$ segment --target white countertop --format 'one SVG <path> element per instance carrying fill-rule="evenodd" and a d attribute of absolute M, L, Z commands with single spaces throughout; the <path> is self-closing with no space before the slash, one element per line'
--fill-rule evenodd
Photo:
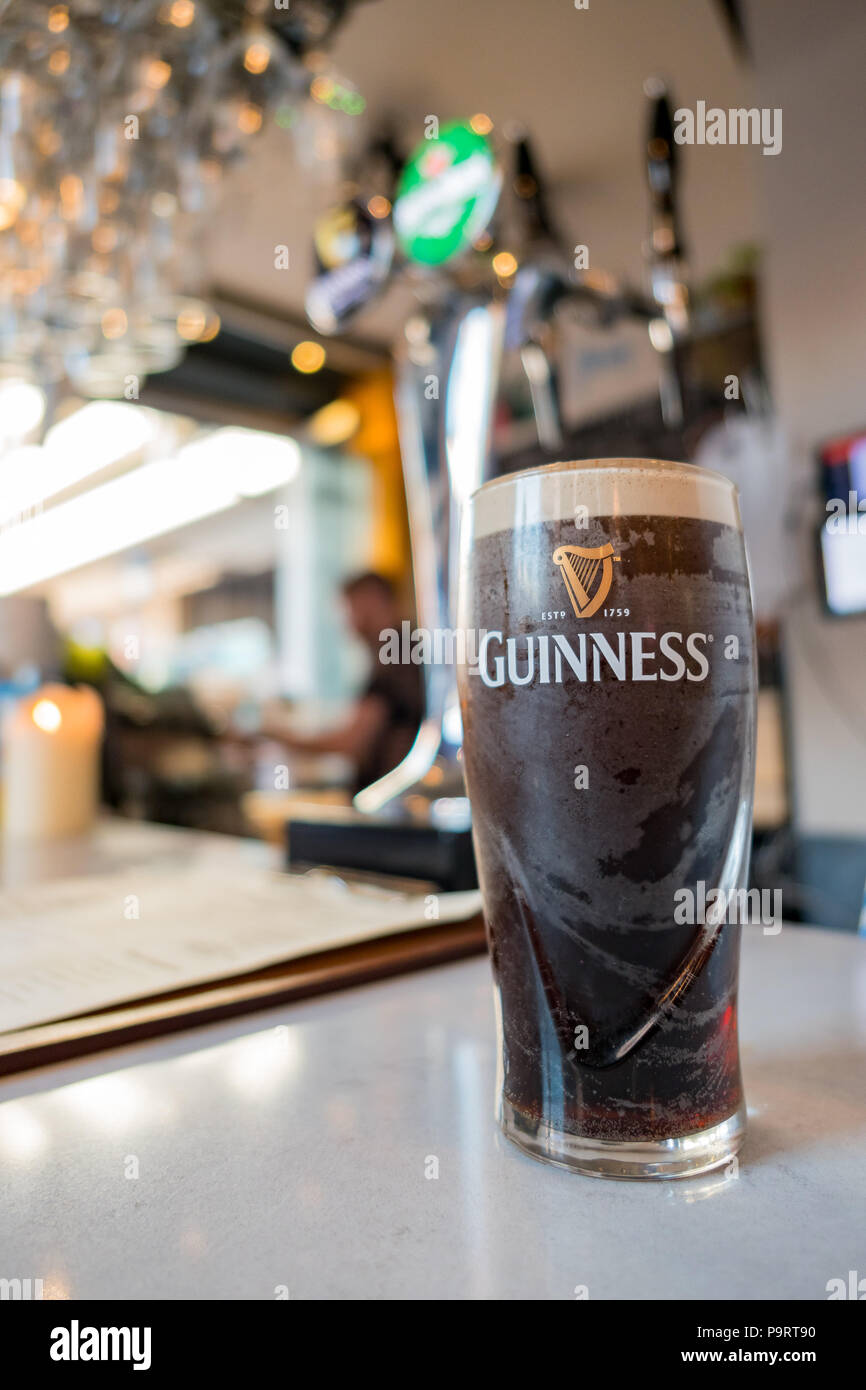
<path fill-rule="evenodd" d="M 864 1054 L 866 1050 L 866 943 L 852 936 L 788 926 L 775 938 L 747 928 L 742 971 L 742 1052 L 751 1126 L 736 1179 L 721 1173 L 668 1183 L 609 1182 L 577 1176 L 527 1159 L 500 1137 L 493 1121 L 495 1052 L 489 968 L 486 958 L 454 964 L 0 1081 L 0 1158 L 6 1186 L 0 1222 L 0 1277 L 43 1278 L 45 1297 L 270 1299 L 285 1285 L 291 1298 L 574 1298 L 576 1286 L 587 1285 L 590 1298 L 825 1298 L 827 1280 L 866 1270 Z M 431 1158 L 438 1160 L 438 1179 L 424 1176 Z"/>

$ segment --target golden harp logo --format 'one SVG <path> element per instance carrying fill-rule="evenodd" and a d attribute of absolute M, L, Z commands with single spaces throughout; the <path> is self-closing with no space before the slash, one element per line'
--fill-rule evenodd
<path fill-rule="evenodd" d="M 606 598 L 611 587 L 614 562 L 618 562 L 620 557 L 613 555 L 613 545 L 609 542 L 596 548 L 573 545 L 559 546 L 552 554 L 553 562 L 560 567 L 573 608 L 578 618 L 587 618 L 596 613 Z"/>

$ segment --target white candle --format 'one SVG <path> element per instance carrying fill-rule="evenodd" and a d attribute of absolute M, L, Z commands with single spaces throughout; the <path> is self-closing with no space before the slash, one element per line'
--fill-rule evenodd
<path fill-rule="evenodd" d="M 99 755 L 104 721 L 100 697 L 91 689 L 48 684 L 20 702 L 5 725 L 2 769 L 4 834 L 10 838 L 43 839 L 80 834 L 87 830 L 95 819 L 99 802 Z"/>

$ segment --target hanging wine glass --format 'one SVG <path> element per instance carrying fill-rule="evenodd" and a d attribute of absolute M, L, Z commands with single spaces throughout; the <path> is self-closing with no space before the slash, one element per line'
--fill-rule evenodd
<path fill-rule="evenodd" d="M 296 100 L 306 88 L 306 79 L 300 66 L 292 59 L 283 43 L 264 26 L 252 25 L 226 43 L 217 57 L 211 107 L 212 122 L 211 139 L 214 157 L 220 161 L 228 161 L 240 154 L 264 127 L 266 117 L 278 104 Z"/>
<path fill-rule="evenodd" d="M 223 169 L 244 155 L 255 137 L 272 122 L 287 128 L 305 102 L 312 76 L 265 22 L 271 5 L 250 0 L 259 16 L 226 40 L 222 35 L 238 21 L 241 6 L 195 0 L 0 0 L 0 371 L 30 362 L 45 382 L 67 373 L 75 388 L 90 394 L 127 394 L 149 372 L 174 366 L 187 343 L 206 341 L 218 331 L 219 320 L 202 295 L 198 239 L 203 215 L 213 205 Z M 346 139 L 335 124 L 359 98 L 345 86 L 338 114 L 327 101 L 315 121 L 314 157 L 320 169 L 339 158 Z M 280 27 L 308 45 L 307 23 L 325 15 L 313 3 L 280 20 Z"/>

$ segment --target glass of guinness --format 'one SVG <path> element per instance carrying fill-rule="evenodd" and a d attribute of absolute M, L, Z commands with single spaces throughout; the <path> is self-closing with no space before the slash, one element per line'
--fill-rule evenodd
<path fill-rule="evenodd" d="M 508 1138 L 532 1156 L 591 1175 L 626 1178 L 690 1175 L 720 1166 L 740 1147 L 745 1115 L 737 1042 L 737 975 L 751 830 L 756 679 L 750 588 L 735 487 L 724 477 L 687 465 L 638 458 L 554 464 L 493 480 L 470 498 L 462 526 L 460 624 L 476 662 L 464 661 L 459 671 L 466 775 L 498 1004 L 500 1063 L 500 1122 Z"/>

